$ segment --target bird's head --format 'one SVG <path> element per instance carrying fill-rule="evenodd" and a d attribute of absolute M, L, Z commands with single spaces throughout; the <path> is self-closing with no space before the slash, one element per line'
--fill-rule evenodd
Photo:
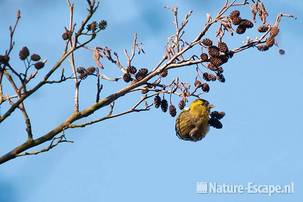
<path fill-rule="evenodd" d="M 198 112 L 200 113 L 205 111 L 209 112 L 212 107 L 213 109 L 214 105 L 210 104 L 207 100 L 201 99 L 197 99 L 195 100 L 191 103 L 189 107 L 190 111 L 194 112 Z"/>

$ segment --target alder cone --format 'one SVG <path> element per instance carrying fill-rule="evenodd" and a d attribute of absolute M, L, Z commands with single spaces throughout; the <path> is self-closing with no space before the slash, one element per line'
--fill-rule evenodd
<path fill-rule="evenodd" d="M 161 102 L 161 108 L 163 112 L 167 112 L 168 108 L 168 103 L 166 99 L 163 99 Z"/>
<path fill-rule="evenodd" d="M 143 68 L 139 69 L 139 70 L 137 74 L 143 77 L 145 77 L 148 73 L 148 69 L 144 68 Z"/>
<path fill-rule="evenodd" d="M 216 67 L 217 67 L 223 64 L 223 62 L 221 58 L 219 57 L 211 57 L 210 59 L 210 63 Z"/>
<path fill-rule="evenodd" d="M 148 69 L 144 68 L 143 68 L 139 69 L 140 70 L 136 73 L 135 77 L 137 81 L 139 81 L 145 78 L 148 73 Z"/>
<path fill-rule="evenodd" d="M 203 74 L 203 79 L 207 81 L 211 81 L 211 79 L 209 75 L 210 74 L 206 72 L 204 73 Z"/>
<path fill-rule="evenodd" d="M 107 25 L 107 21 L 105 20 L 101 20 L 98 24 L 99 29 L 102 30 L 106 29 Z"/>
<path fill-rule="evenodd" d="M 218 119 L 214 118 L 210 118 L 209 123 L 209 125 L 217 129 L 220 129 L 224 126 L 222 124 Z"/>
<path fill-rule="evenodd" d="M 206 53 L 202 53 L 200 56 L 200 57 L 203 63 L 204 62 L 208 61 L 208 55 Z"/>
<path fill-rule="evenodd" d="M 216 70 L 218 74 L 219 73 L 223 73 L 224 71 L 224 70 L 221 66 L 216 68 L 218 69 Z"/>
<path fill-rule="evenodd" d="M 219 57 L 220 53 L 220 51 L 218 47 L 214 46 L 210 46 L 208 50 L 210 56 L 215 57 Z"/>
<path fill-rule="evenodd" d="M 137 67 L 131 66 L 127 68 L 127 71 L 131 74 L 136 74 L 137 70 L 136 68 Z"/>
<path fill-rule="evenodd" d="M 224 53 L 227 53 L 229 50 L 227 44 L 224 42 L 219 42 L 218 45 L 219 50 Z"/>
<path fill-rule="evenodd" d="M 68 31 L 66 31 L 62 34 L 62 38 L 63 40 L 67 40 L 71 39 L 72 35 L 72 32 Z"/>
<path fill-rule="evenodd" d="M 212 71 L 217 71 L 218 70 L 218 66 L 213 65 L 215 64 L 209 63 L 207 66 L 207 68 L 211 70 Z"/>
<path fill-rule="evenodd" d="M 97 22 L 95 21 L 87 25 L 87 27 L 86 27 L 88 31 L 95 31 L 97 28 Z"/>
<path fill-rule="evenodd" d="M 123 75 L 123 80 L 127 83 L 131 81 L 132 79 L 130 74 L 128 73 L 127 73 Z"/>
<path fill-rule="evenodd" d="M 257 49 L 260 51 L 266 51 L 270 48 L 268 46 L 264 45 L 261 45 L 257 46 Z"/>
<path fill-rule="evenodd" d="M 218 120 L 222 119 L 225 115 L 225 112 L 222 112 L 214 111 L 210 114 L 211 118 L 219 119 Z"/>
<path fill-rule="evenodd" d="M 160 76 L 164 78 L 165 77 L 168 75 L 168 71 L 169 70 L 165 69 L 160 73 Z"/>
<path fill-rule="evenodd" d="M 32 54 L 31 56 L 31 60 L 34 61 L 39 61 L 41 59 L 40 55 L 36 54 Z"/>
<path fill-rule="evenodd" d="M 227 55 L 220 55 L 220 59 L 222 60 L 222 64 L 227 63 L 229 58 L 228 57 Z"/>
<path fill-rule="evenodd" d="M 208 91 L 209 93 L 210 88 L 208 84 L 207 83 L 203 83 L 202 86 L 202 90 L 207 93 Z"/>
<path fill-rule="evenodd" d="M 208 47 L 211 46 L 212 46 L 213 43 L 212 40 L 211 40 L 207 38 L 206 38 L 202 40 L 202 44 Z"/>
<path fill-rule="evenodd" d="M 158 95 L 157 94 L 154 98 L 154 104 L 155 108 L 159 108 L 161 104 L 161 97 Z"/>
<path fill-rule="evenodd" d="M 0 55 L 0 64 L 5 64 L 9 62 L 10 58 L 8 55 Z"/>
<path fill-rule="evenodd" d="M 174 105 L 170 105 L 169 108 L 169 112 L 172 117 L 175 117 L 177 113 L 176 111 L 176 107 Z"/>
<path fill-rule="evenodd" d="M 233 25 L 239 25 L 241 22 L 243 20 L 239 17 L 231 17 L 231 22 L 232 20 Z"/>
<path fill-rule="evenodd" d="M 34 64 L 34 67 L 38 70 L 42 69 L 44 67 L 45 63 L 41 62 L 38 62 Z"/>
<path fill-rule="evenodd" d="M 86 71 L 87 70 L 83 67 L 79 67 L 76 69 L 77 73 L 82 74 L 84 74 Z"/>
<path fill-rule="evenodd" d="M 96 70 L 96 68 L 94 67 L 88 67 L 86 70 L 88 74 L 94 74 Z"/>
<path fill-rule="evenodd" d="M 30 52 L 28 48 L 27 47 L 23 47 L 20 51 L 19 53 L 19 57 L 21 60 L 25 60 L 30 54 Z"/>
<path fill-rule="evenodd" d="M 242 26 L 246 28 L 251 28 L 255 25 L 249 20 L 245 19 L 241 21 L 239 25 L 240 26 Z"/>
<path fill-rule="evenodd" d="M 226 81 L 224 76 L 225 75 L 221 74 L 216 75 L 218 76 L 218 80 L 223 83 Z"/>
<path fill-rule="evenodd" d="M 203 74 L 203 79 L 207 81 L 215 81 L 217 79 L 216 75 L 214 75 L 206 72 L 204 73 Z"/>
<path fill-rule="evenodd" d="M 240 15 L 240 11 L 239 10 L 235 10 L 230 13 L 230 17 L 239 17 Z"/>
<path fill-rule="evenodd" d="M 242 26 L 238 26 L 236 30 L 236 33 L 240 34 L 244 34 L 246 30 L 246 28 Z"/>

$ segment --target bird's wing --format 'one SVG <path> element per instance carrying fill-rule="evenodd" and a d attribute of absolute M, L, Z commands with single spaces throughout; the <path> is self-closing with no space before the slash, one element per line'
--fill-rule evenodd
<path fill-rule="evenodd" d="M 209 129 L 209 126 L 207 125 L 199 125 L 201 126 L 197 126 L 190 131 L 189 136 L 191 137 L 192 141 L 198 141 L 204 138 L 206 135 Z"/>
<path fill-rule="evenodd" d="M 189 135 L 190 132 L 195 126 L 192 120 L 191 119 L 191 113 L 190 115 L 189 110 L 185 110 L 181 112 L 176 121 L 175 127 L 176 133 L 176 134 L 180 139 L 187 140 L 191 140 L 190 136 Z"/>

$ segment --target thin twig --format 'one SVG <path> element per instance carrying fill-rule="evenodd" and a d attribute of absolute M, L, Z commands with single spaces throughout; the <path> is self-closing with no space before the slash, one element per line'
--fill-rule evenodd
<path fill-rule="evenodd" d="M 81 128 L 98 123 L 108 119 L 110 119 L 125 115 L 131 113 L 137 112 L 148 111 L 152 105 L 145 106 L 144 108 L 138 108 L 139 105 L 143 103 L 143 102 L 149 98 L 154 96 L 156 94 L 152 94 L 154 95 L 145 96 L 132 107 L 129 109 L 123 112 L 119 113 L 113 115 L 114 104 L 112 105 L 110 105 L 110 112 L 105 116 L 101 118 L 88 122 L 81 124 L 72 124 L 67 127 L 69 128 Z"/>
<path fill-rule="evenodd" d="M 48 146 L 40 150 L 28 152 L 24 152 L 17 155 L 17 157 L 33 155 L 37 155 L 48 151 L 59 145 L 61 143 L 74 143 L 73 141 L 67 140 L 64 134 L 59 137 L 56 137 L 52 139 L 52 140 Z"/>

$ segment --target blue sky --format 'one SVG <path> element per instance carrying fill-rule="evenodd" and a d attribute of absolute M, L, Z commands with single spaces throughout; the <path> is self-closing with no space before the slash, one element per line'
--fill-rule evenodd
<path fill-rule="evenodd" d="M 196 143 L 182 142 L 175 135 L 173 118 L 154 109 L 146 113 L 134 114 L 105 122 L 85 129 L 67 131 L 67 137 L 76 143 L 64 144 L 47 153 L 37 156 L 17 159 L 0 166 L 0 201 L 12 202 L 97 201 L 213 201 L 281 201 L 296 202 L 303 198 L 303 181 L 302 142 L 303 127 L 301 123 L 303 97 L 300 90 L 302 86 L 303 70 L 300 63 L 302 44 L 302 23 L 303 3 L 299 0 L 288 1 L 284 0 L 274 1 L 266 0 L 272 20 L 277 12 L 283 11 L 291 13 L 299 17 L 296 21 L 285 19 L 281 25 L 280 46 L 287 51 L 282 57 L 278 53 L 278 49 L 274 48 L 264 54 L 251 49 L 240 54 L 225 65 L 225 76 L 227 80 L 225 84 L 217 83 L 212 84 L 210 93 L 204 97 L 227 114 L 223 121 L 223 130 L 211 129 L 206 138 Z M 191 39 L 204 23 L 206 11 L 214 14 L 221 4 L 214 3 L 208 0 L 165 0 L 161 1 L 133 0 L 115 1 L 103 0 L 96 18 L 108 19 L 108 29 L 95 41 L 95 45 L 109 46 L 120 53 L 130 45 L 132 33 L 137 31 L 147 54 L 136 59 L 136 65 L 151 67 L 156 64 L 162 54 L 167 37 L 174 31 L 171 21 L 170 13 L 162 7 L 166 5 L 178 5 L 182 15 L 191 8 L 195 11 L 186 36 Z M 65 1 L 1 0 L 0 5 L 1 20 L 0 48 L 3 51 L 7 43 L 7 27 L 14 22 L 16 9 L 21 9 L 23 18 L 17 32 L 16 49 L 26 45 L 34 52 L 38 52 L 52 64 L 61 53 L 62 47 L 61 32 L 68 22 L 67 9 Z M 27 103 L 29 113 L 33 116 L 34 130 L 35 134 L 42 134 L 61 122 L 72 111 L 72 83 L 61 86 L 49 87 L 33 96 Z M 295 194 L 270 196 L 253 194 L 219 195 L 203 195 L 195 193 L 196 181 L 205 181 L 234 184 L 253 182 L 261 184 L 280 184 L 295 183 Z M 21 117 L 14 116 L 0 126 L 0 154 L 24 140 L 24 130 Z M 78 64 L 93 64 L 88 53 L 77 54 Z M 90 91 L 82 91 L 82 106 L 89 105 L 94 92 Z M 182 75 L 185 80 L 192 78 L 192 71 L 183 69 L 172 73 L 172 76 Z M 85 8 L 83 2 L 76 1 L 77 18 L 84 16 Z M 243 38 L 226 40 L 235 47 L 247 36 L 255 36 L 249 31 Z M 123 98 L 119 107 L 128 106 L 127 98 Z M 107 66 L 109 73 L 114 73 L 113 66 Z M 86 88 L 93 85 L 93 81 L 87 81 Z"/>

